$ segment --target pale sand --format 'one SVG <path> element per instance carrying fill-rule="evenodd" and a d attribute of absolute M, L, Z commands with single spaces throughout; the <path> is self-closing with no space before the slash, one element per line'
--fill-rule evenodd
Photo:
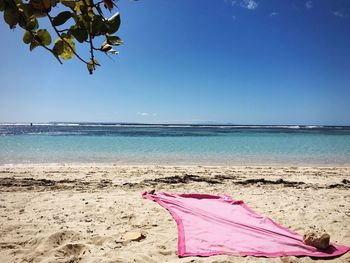
<path fill-rule="evenodd" d="M 314 226 L 325 229 L 331 235 L 331 241 L 350 246 L 350 177 L 350 168 L 282 167 L 213 167 L 191 166 L 128 166 L 94 165 L 28 165 L 0 166 L 0 262 L 176 262 L 314 262 L 308 257 L 265 258 L 222 256 L 177 258 L 177 231 L 175 222 L 167 211 L 156 203 L 141 197 L 142 191 L 151 190 L 184 193 L 195 192 L 199 193 L 228 194 L 235 199 L 240 199 L 257 212 L 267 216 L 292 230 L 302 233 L 307 229 Z M 141 231 L 147 237 L 138 242 L 121 243 L 121 238 L 127 231 Z M 350 252 L 340 257 L 326 262 L 350 262 Z M 159 183 L 153 179 L 171 177 Z M 262 182 L 247 179 L 262 179 L 270 181 Z M 289 184 L 285 182 L 301 182 L 304 184 Z M 274 185 L 277 179 L 285 180 Z M 193 177 L 184 175 L 196 175 L 200 177 Z M 179 178 L 170 178 L 178 174 Z"/>

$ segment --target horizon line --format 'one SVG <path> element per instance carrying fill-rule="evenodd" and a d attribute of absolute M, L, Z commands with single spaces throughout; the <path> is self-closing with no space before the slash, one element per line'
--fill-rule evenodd
<path fill-rule="evenodd" d="M 345 127 L 350 127 L 350 125 L 343 125 L 337 124 L 333 125 L 327 124 L 244 124 L 225 122 L 212 122 L 208 123 L 204 122 L 190 123 L 160 123 L 162 122 L 157 123 L 135 122 L 103 122 L 105 121 L 100 122 L 94 121 L 95 122 L 87 121 L 89 122 L 79 121 L 74 122 L 72 121 L 50 121 L 48 122 L 0 122 L 0 125 L 30 125 L 61 124 L 79 124 L 77 125 L 84 124 L 89 125 L 89 124 L 112 125 L 134 125 L 136 126 L 141 125 L 158 126 L 156 125 L 171 126 L 184 126 L 188 125 L 193 126 L 248 126 L 246 127 L 253 126 L 257 126 L 261 127 L 268 126 L 279 126 L 279 127 L 283 126 L 290 127 L 294 126 L 305 127 L 332 127 L 336 126 Z"/>

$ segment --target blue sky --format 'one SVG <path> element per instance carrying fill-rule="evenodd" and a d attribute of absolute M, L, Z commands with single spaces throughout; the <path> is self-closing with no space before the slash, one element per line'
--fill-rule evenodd
<path fill-rule="evenodd" d="M 191 123 L 212 122 L 246 124 L 311 124 L 350 125 L 350 0 L 314 0 L 310 1 L 252 0 L 175 0 L 142 0 L 135 2 L 120 0 L 119 8 L 123 22 L 118 34 L 126 43 L 119 48 L 120 53 L 113 61 L 102 54 L 97 55 L 102 66 L 90 77 L 84 65 L 74 58 L 61 65 L 45 50 L 38 48 L 32 52 L 21 42 L 23 31 L 19 28 L 11 32 L 1 18 L 0 23 L 0 53 L 3 62 L 0 71 L 0 122 L 92 121 L 101 122 Z"/>

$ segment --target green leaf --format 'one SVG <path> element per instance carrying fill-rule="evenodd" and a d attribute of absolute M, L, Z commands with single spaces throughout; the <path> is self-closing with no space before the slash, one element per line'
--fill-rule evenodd
<path fill-rule="evenodd" d="M 58 39 L 57 39 L 53 48 L 53 51 L 54 53 L 57 57 L 61 55 L 64 51 L 64 43 L 60 38 Z"/>
<path fill-rule="evenodd" d="M 42 4 L 44 8 L 44 10 L 49 12 L 51 9 L 51 7 L 55 5 L 55 1 L 47 0 L 41 0 Z"/>
<path fill-rule="evenodd" d="M 81 15 L 82 16 L 78 16 L 74 19 L 76 20 L 76 25 L 81 28 L 90 28 L 90 22 L 85 20 L 83 16 Z"/>
<path fill-rule="evenodd" d="M 22 15 L 23 16 L 19 16 L 18 23 L 18 24 L 21 28 L 26 29 L 27 22 L 25 17 Z"/>
<path fill-rule="evenodd" d="M 46 17 L 46 13 L 44 12 L 42 12 L 38 10 L 34 10 L 33 13 L 33 15 L 37 18 L 41 18 Z"/>
<path fill-rule="evenodd" d="M 101 47 L 101 50 L 105 52 L 107 52 L 112 49 L 112 46 L 110 45 L 106 42 L 104 42 Z"/>
<path fill-rule="evenodd" d="M 72 13 L 68 11 L 64 11 L 64 12 L 59 13 L 53 20 L 52 22 L 54 26 L 58 26 L 63 25 L 66 21 L 72 17 Z"/>
<path fill-rule="evenodd" d="M 4 11 L 6 6 L 5 1 L 4 0 L 0 0 L 0 11 Z"/>
<path fill-rule="evenodd" d="M 111 45 L 115 45 L 117 46 L 123 44 L 123 41 L 117 36 L 106 35 L 107 41 L 107 43 Z"/>
<path fill-rule="evenodd" d="M 45 10 L 43 1 L 41 0 L 29 0 L 29 4 L 30 4 L 34 11 L 41 11 L 39 12 L 44 13 Z"/>
<path fill-rule="evenodd" d="M 35 48 L 41 45 L 34 39 L 33 39 L 30 45 L 30 51 L 31 51 Z"/>
<path fill-rule="evenodd" d="M 77 13 L 81 13 L 81 9 L 85 8 L 84 7 L 84 2 L 82 1 L 77 1 L 75 4 L 74 11 Z"/>
<path fill-rule="evenodd" d="M 75 52 L 75 44 L 73 40 L 69 38 L 64 38 L 65 42 L 63 42 L 63 52 L 59 55 L 63 58 L 62 59 L 66 60 L 71 59 L 74 55 L 74 53 L 70 47 L 72 47 Z"/>
<path fill-rule="evenodd" d="M 11 29 L 15 28 L 15 27 L 19 20 L 19 13 L 12 9 L 6 9 L 4 12 L 4 18 L 5 22 L 9 25 Z"/>
<path fill-rule="evenodd" d="M 46 46 L 51 44 L 52 41 L 51 36 L 47 30 L 45 29 L 41 29 L 37 31 L 37 36 L 39 37 L 40 41 L 40 43 Z"/>
<path fill-rule="evenodd" d="M 119 27 L 120 27 L 121 21 L 119 12 L 116 13 L 116 14 L 111 17 L 108 21 L 108 33 L 111 34 L 112 34 L 118 31 Z"/>
<path fill-rule="evenodd" d="M 26 29 L 32 31 L 38 29 L 39 25 L 37 20 L 35 16 L 31 16 L 28 21 L 26 27 Z"/>
<path fill-rule="evenodd" d="M 93 35 L 98 36 L 106 34 L 108 29 L 106 23 L 103 21 L 101 16 L 95 16 L 93 20 L 92 21 L 91 30 Z"/>
<path fill-rule="evenodd" d="M 33 10 L 33 9 L 30 4 L 23 3 L 22 2 L 21 7 L 23 10 L 24 14 L 26 17 L 30 17 L 32 16 L 34 11 Z"/>
<path fill-rule="evenodd" d="M 61 1 L 61 3 L 65 6 L 70 8 L 74 10 L 74 9 L 76 5 L 75 1 Z"/>
<path fill-rule="evenodd" d="M 25 31 L 24 35 L 23 36 L 23 41 L 26 45 L 27 44 L 31 43 L 33 39 L 33 35 L 28 31 Z"/>
<path fill-rule="evenodd" d="M 78 42 L 83 43 L 86 39 L 87 41 L 88 35 L 88 33 L 86 29 L 84 28 L 76 27 L 72 27 L 70 30 L 71 33 Z"/>

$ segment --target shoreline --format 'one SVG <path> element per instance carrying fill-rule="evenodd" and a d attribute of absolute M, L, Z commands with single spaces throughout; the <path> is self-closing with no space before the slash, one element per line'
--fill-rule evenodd
<path fill-rule="evenodd" d="M 175 222 L 167 211 L 157 204 L 142 198 L 141 193 L 154 189 L 158 192 L 187 193 L 227 194 L 236 200 L 243 200 L 251 208 L 259 214 L 264 215 L 293 231 L 303 234 L 306 230 L 315 226 L 324 229 L 330 234 L 332 242 L 350 246 L 350 167 L 252 166 L 205 166 L 157 165 L 75 164 L 49 164 L 30 164 L 0 166 L 0 228 L 2 232 L 0 239 L 0 261 L 5 263 L 29 261 L 40 262 L 198 262 L 247 262 L 260 263 L 315 262 L 310 257 L 284 257 L 270 258 L 229 256 L 193 257 L 177 258 L 177 230 Z M 126 242 L 122 240 L 125 234 L 132 231 L 140 232 L 146 236 L 143 240 Z M 342 256 L 326 262 L 349 262 L 350 256 L 349 252 Z"/>
<path fill-rule="evenodd" d="M 142 162 L 128 163 L 106 162 L 43 162 L 32 162 L 28 163 L 0 163 L 0 169 L 5 167 L 35 167 L 70 166 L 80 166 L 84 167 L 91 166 L 102 167 L 100 166 L 113 167 L 119 167 L 117 166 L 126 167 L 159 167 L 157 166 L 172 167 L 176 166 L 185 167 L 262 167 L 281 168 L 285 167 L 308 168 L 350 168 L 350 163 L 345 164 L 341 164 L 337 163 L 331 164 L 305 163 L 306 164 L 284 163 L 248 163 L 244 164 L 234 163 L 228 164 L 224 163 L 220 164 L 214 163 L 178 163 L 174 162 L 166 163 L 151 163 L 147 162 L 143 163 Z"/>

